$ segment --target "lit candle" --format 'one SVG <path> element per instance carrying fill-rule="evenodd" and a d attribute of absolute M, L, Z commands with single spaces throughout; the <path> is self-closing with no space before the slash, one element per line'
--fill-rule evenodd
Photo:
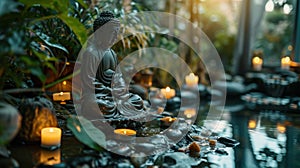
<path fill-rule="evenodd" d="M 256 120 L 251 120 L 253 119 L 249 120 L 248 124 L 248 128 L 251 129 L 257 128 L 256 127 Z"/>
<path fill-rule="evenodd" d="M 189 86 L 193 87 L 198 85 L 199 77 L 194 75 L 194 73 L 190 73 L 189 75 L 185 77 L 185 81 L 187 86 Z"/>
<path fill-rule="evenodd" d="M 153 72 L 149 69 L 146 70 L 141 73 L 141 82 L 140 80 L 141 85 L 147 88 L 150 88 L 152 86 Z"/>
<path fill-rule="evenodd" d="M 61 143 L 61 130 L 60 128 L 52 127 L 46 127 L 48 128 L 43 128 L 41 131 L 41 146 L 47 148 L 60 147 Z"/>
<path fill-rule="evenodd" d="M 277 124 L 277 129 L 279 133 L 285 133 L 286 132 L 286 128 L 284 124 L 278 123 Z"/>
<path fill-rule="evenodd" d="M 291 61 L 289 56 L 285 56 L 287 57 L 283 57 L 281 60 L 281 69 L 284 69 L 289 70 L 290 66 L 290 63 Z"/>
<path fill-rule="evenodd" d="M 196 115 L 196 109 L 192 108 L 188 108 L 190 109 L 186 109 L 184 112 L 184 114 L 187 118 L 191 118 Z"/>
<path fill-rule="evenodd" d="M 42 163 L 46 165 L 51 165 L 60 164 L 61 162 L 61 153 L 60 149 L 55 149 L 57 150 L 41 150 L 40 159 L 39 157 L 39 162 Z"/>
<path fill-rule="evenodd" d="M 114 130 L 114 133 L 119 135 L 134 136 L 136 135 L 136 131 L 131 129 L 118 129 Z"/>
<path fill-rule="evenodd" d="M 168 87 L 161 89 L 161 93 L 166 97 L 164 98 L 169 99 L 175 96 L 175 90 L 170 88 L 171 87 Z"/>
<path fill-rule="evenodd" d="M 120 129 L 116 129 L 114 130 L 115 136 L 115 140 L 121 141 L 124 142 L 130 142 L 135 141 L 136 131 L 131 129 L 121 128 Z"/>
<path fill-rule="evenodd" d="M 53 96 L 53 100 L 56 101 L 61 101 L 70 100 L 71 98 L 70 92 L 61 92 L 59 93 L 54 93 Z"/>
<path fill-rule="evenodd" d="M 252 60 L 253 68 L 255 71 L 260 71 L 262 68 L 263 61 L 262 58 L 261 58 L 257 56 L 255 56 L 255 58 L 254 56 Z"/>
<path fill-rule="evenodd" d="M 177 120 L 177 118 L 173 118 L 168 116 L 169 117 L 165 117 L 160 119 L 163 123 L 165 126 L 170 126 L 173 122 Z"/>

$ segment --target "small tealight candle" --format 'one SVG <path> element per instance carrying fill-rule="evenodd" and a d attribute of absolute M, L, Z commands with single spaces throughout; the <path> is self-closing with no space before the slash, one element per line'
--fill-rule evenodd
<path fill-rule="evenodd" d="M 285 56 L 287 57 L 283 57 L 281 60 L 281 69 L 289 70 L 290 66 L 290 63 L 291 61 L 289 56 Z"/>
<path fill-rule="evenodd" d="M 189 75 L 185 77 L 185 81 L 187 86 L 193 87 L 198 85 L 199 77 L 194 75 L 194 73 L 190 73 Z"/>
<path fill-rule="evenodd" d="M 253 69 L 256 71 L 261 71 L 263 62 L 262 58 L 261 58 L 257 56 L 255 56 L 254 58 L 253 56 L 252 63 L 253 65 Z"/>
<path fill-rule="evenodd" d="M 170 126 L 173 122 L 177 120 L 177 118 L 173 118 L 168 116 L 169 117 L 165 117 L 160 119 L 163 123 L 165 126 Z"/>
<path fill-rule="evenodd" d="M 53 96 L 53 100 L 56 101 L 61 101 L 70 100 L 71 98 L 70 92 L 61 92 L 59 93 L 54 93 Z"/>
<path fill-rule="evenodd" d="M 286 132 L 286 128 L 284 124 L 278 123 L 277 124 L 277 131 L 280 133 L 285 133 Z"/>
<path fill-rule="evenodd" d="M 131 129 L 117 129 L 115 130 L 114 131 L 115 135 L 116 134 L 130 136 L 135 136 L 136 135 L 136 131 Z"/>
<path fill-rule="evenodd" d="M 166 97 L 164 98 L 169 99 L 175 96 L 175 90 L 170 88 L 171 87 L 168 87 L 161 89 L 161 93 Z"/>
<path fill-rule="evenodd" d="M 192 108 L 188 108 L 190 109 L 186 109 L 184 112 L 184 114 L 187 118 L 191 118 L 196 115 L 196 109 Z"/>
<path fill-rule="evenodd" d="M 120 129 L 116 129 L 114 130 L 115 136 L 115 140 L 121 141 L 124 142 L 130 142 L 135 141 L 136 131 L 131 129 L 121 128 Z"/>
<path fill-rule="evenodd" d="M 257 128 L 256 127 L 256 120 L 250 119 L 252 120 L 249 120 L 248 124 L 248 128 L 251 129 Z"/>
<path fill-rule="evenodd" d="M 175 121 L 177 119 L 175 118 L 169 117 L 165 117 L 160 119 L 163 121 L 166 121 L 171 123 Z"/>
<path fill-rule="evenodd" d="M 43 128 L 41 131 L 41 146 L 47 148 L 53 148 L 60 147 L 61 143 L 61 134 L 62 132 L 60 128 L 52 127 L 46 127 L 48 128 Z"/>

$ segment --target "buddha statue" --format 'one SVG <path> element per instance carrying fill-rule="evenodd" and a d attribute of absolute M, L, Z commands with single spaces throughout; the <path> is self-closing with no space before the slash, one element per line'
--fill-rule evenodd
<path fill-rule="evenodd" d="M 96 119 L 98 114 L 96 112 L 100 110 L 105 119 L 118 119 L 126 117 L 130 118 L 144 114 L 145 110 L 143 100 L 139 95 L 131 93 L 127 88 L 121 73 L 116 73 L 117 64 L 118 64 L 116 53 L 110 48 L 117 38 L 120 24 L 118 20 L 114 18 L 113 13 L 105 11 L 101 13 L 99 17 L 94 21 L 93 28 L 94 29 L 93 42 L 86 50 L 83 55 L 81 68 L 82 68 L 81 72 L 82 94 L 81 113 L 84 114 L 85 112 L 90 113 L 88 118 Z M 95 107 L 95 102 L 99 107 Z M 98 68 L 94 66 L 98 64 Z"/>

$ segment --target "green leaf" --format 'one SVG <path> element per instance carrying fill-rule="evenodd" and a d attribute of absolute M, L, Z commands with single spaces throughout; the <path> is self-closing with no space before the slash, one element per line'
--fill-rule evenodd
<path fill-rule="evenodd" d="M 41 68 L 39 67 L 31 67 L 30 70 L 31 74 L 35 75 L 36 76 L 43 82 L 46 80 L 46 77 L 43 72 Z"/>
<path fill-rule="evenodd" d="M 84 8 L 88 8 L 87 4 L 83 2 L 85 1 L 82 0 L 77 0 Z"/>
<path fill-rule="evenodd" d="M 69 5 L 69 0 L 55 0 L 53 1 L 54 9 L 55 10 L 59 11 L 59 13 L 63 13 L 67 11 L 68 11 Z"/>
<path fill-rule="evenodd" d="M 24 56 L 19 56 L 17 61 L 21 63 L 25 63 L 26 67 L 30 67 L 31 66 L 32 67 L 37 65 L 38 64 L 36 60 L 31 59 L 31 57 L 26 55 L 22 55 Z"/>
<path fill-rule="evenodd" d="M 94 126 L 91 122 L 83 117 L 77 116 L 70 116 L 67 121 L 67 126 L 73 133 L 78 140 L 91 148 L 99 151 L 103 149 L 102 146 L 104 147 L 106 146 L 105 135 L 105 134 L 95 127 Z M 94 136 L 89 136 L 89 135 L 93 135 Z"/>
<path fill-rule="evenodd" d="M 60 44 L 55 42 L 55 40 L 49 36 L 44 33 L 43 33 L 39 31 L 35 33 L 37 34 L 36 35 L 47 44 L 47 45 L 52 47 L 55 48 L 59 49 L 67 53 L 68 54 L 69 54 L 68 50 L 63 46 Z"/>
<path fill-rule="evenodd" d="M 33 49 L 34 54 L 38 57 L 40 61 L 42 61 L 46 60 L 48 56 L 44 54 L 38 52 L 34 50 Z"/>
<path fill-rule="evenodd" d="M 82 45 L 86 42 L 87 38 L 88 34 L 87 36 L 87 31 L 84 25 L 78 20 L 72 17 L 68 16 L 66 15 L 68 14 L 61 14 L 57 16 L 62 20 L 62 21 L 68 25 L 70 29 L 74 32 L 81 44 Z"/>
<path fill-rule="evenodd" d="M 46 62 L 45 65 L 46 67 L 51 69 L 54 73 L 57 73 L 57 71 L 53 64 L 49 62 Z"/>
<path fill-rule="evenodd" d="M 44 62 L 42 63 L 46 64 L 53 61 L 53 62 L 57 62 L 59 61 L 58 57 L 53 57 L 55 56 L 51 57 L 43 53 L 41 53 L 37 51 L 33 48 L 32 49 L 32 50 L 37 57 L 39 58 L 40 62 Z"/>

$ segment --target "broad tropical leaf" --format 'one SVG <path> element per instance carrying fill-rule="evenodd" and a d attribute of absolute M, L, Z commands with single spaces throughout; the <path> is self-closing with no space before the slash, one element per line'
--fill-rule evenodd
<path fill-rule="evenodd" d="M 67 127 L 72 131 L 75 136 L 79 141 L 93 149 L 98 150 L 98 151 L 103 149 L 102 146 L 106 146 L 105 136 L 103 132 L 102 132 L 98 129 L 88 120 L 82 117 L 76 116 L 72 116 L 68 118 L 67 123 Z M 89 136 L 89 134 L 94 136 L 93 137 Z"/>
<path fill-rule="evenodd" d="M 58 15 L 59 18 L 70 27 L 70 28 L 76 35 L 82 46 L 85 43 L 87 39 L 87 33 L 86 29 L 82 23 L 81 23 L 76 19 L 72 17 L 70 17 L 65 14 L 60 14 L 62 15 Z"/>

